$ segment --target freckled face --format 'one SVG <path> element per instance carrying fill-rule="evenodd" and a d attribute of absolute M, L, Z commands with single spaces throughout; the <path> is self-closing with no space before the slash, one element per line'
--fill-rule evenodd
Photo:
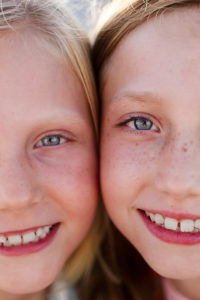
<path fill-rule="evenodd" d="M 86 235 L 94 217 L 97 203 L 97 170 L 94 132 L 87 102 L 82 86 L 69 65 L 64 65 L 42 48 L 38 47 L 28 36 L 17 36 L 10 34 L 0 40 L 0 88 L 1 92 L 0 101 L 0 194 L 0 234 L 7 233 L 18 233 L 47 225 L 59 224 L 58 230 L 49 244 L 36 252 L 33 244 L 28 245 L 24 254 L 19 250 L 20 255 L 15 255 L 15 250 L 11 247 L 12 256 L 4 255 L 0 252 L 0 296 L 3 291 L 20 294 L 35 292 L 44 288 L 51 283 L 59 273 L 65 262 L 79 245 Z"/>
<path fill-rule="evenodd" d="M 111 218 L 118 228 L 140 252 L 148 263 L 159 273 L 164 276 L 177 279 L 199 277 L 200 243 L 188 245 L 182 242 L 178 244 L 172 239 L 168 242 L 155 236 L 146 224 L 140 212 L 145 211 L 159 213 L 177 219 L 200 219 L 200 157 L 199 153 L 200 145 L 200 87 L 199 83 L 200 73 L 200 58 L 199 9 L 181 9 L 151 20 L 140 26 L 125 37 L 116 48 L 104 67 L 101 80 L 102 89 L 102 104 L 101 169 L 101 183 L 104 202 Z"/>

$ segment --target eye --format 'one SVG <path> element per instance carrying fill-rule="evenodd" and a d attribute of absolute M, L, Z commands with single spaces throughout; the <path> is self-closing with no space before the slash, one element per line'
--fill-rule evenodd
<path fill-rule="evenodd" d="M 58 135 L 51 135 L 43 137 L 40 141 L 36 143 L 35 148 L 44 147 L 56 146 L 67 142 L 68 140 L 68 139 L 62 136 Z"/>
<path fill-rule="evenodd" d="M 150 119 L 143 117 L 137 116 L 133 116 L 126 120 L 124 121 L 119 124 L 119 126 L 123 126 L 125 125 L 129 128 L 134 130 L 135 131 L 159 131 L 159 129 Z"/>
<path fill-rule="evenodd" d="M 127 125 L 132 128 L 134 129 L 141 130 L 150 130 L 152 128 L 153 124 L 153 122 L 152 121 L 145 118 L 135 118 L 135 119 L 128 122 Z"/>

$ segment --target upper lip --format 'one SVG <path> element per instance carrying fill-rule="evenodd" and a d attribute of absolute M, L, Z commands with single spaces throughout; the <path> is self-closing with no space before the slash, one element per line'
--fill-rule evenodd
<path fill-rule="evenodd" d="M 159 214 L 166 218 L 166 217 L 173 218 L 177 220 L 189 219 L 193 220 L 200 219 L 200 214 L 198 215 L 190 213 L 180 213 L 164 210 L 145 209 L 140 209 L 138 210 L 144 211 L 155 214 Z"/>
<path fill-rule="evenodd" d="M 56 224 L 57 223 L 47 223 L 43 225 L 40 225 L 29 227 L 23 229 L 15 230 L 11 230 L 0 232 L 0 236 L 1 234 L 4 235 L 14 235 L 18 234 L 18 235 L 22 234 L 26 232 L 35 231 L 39 228 L 47 226 L 52 226 Z"/>

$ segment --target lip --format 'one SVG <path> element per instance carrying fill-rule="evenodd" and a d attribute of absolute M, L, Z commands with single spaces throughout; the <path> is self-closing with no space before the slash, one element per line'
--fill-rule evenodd
<path fill-rule="evenodd" d="M 194 233 L 185 233 L 172 231 L 164 228 L 160 226 L 155 223 L 151 222 L 144 212 L 145 211 L 139 210 L 138 209 L 139 214 L 144 222 L 149 231 L 156 237 L 161 240 L 165 242 L 174 244 L 191 245 L 199 244 L 200 242 L 200 232 Z M 183 219 L 183 215 L 184 214 L 180 215 L 178 219 Z M 170 214 L 170 216 L 168 215 L 166 216 L 172 217 L 173 214 Z M 186 218 L 186 215 L 184 215 L 184 218 Z M 188 216 L 187 214 L 187 218 L 189 218 Z M 174 216 L 175 218 L 175 213 Z M 194 215 L 193 218 L 194 220 Z"/>
<path fill-rule="evenodd" d="M 61 223 L 57 223 L 53 225 L 52 229 L 48 235 L 43 239 L 42 239 L 37 242 L 23 245 L 15 246 L 8 247 L 0 246 L 0 255 L 11 256 L 18 256 L 31 254 L 36 252 L 40 251 L 48 246 L 54 239 L 58 231 L 60 224 Z M 12 231 L 12 233 L 11 232 L 7 233 L 2 233 L 5 235 L 9 235 L 15 233 L 17 233 L 19 234 L 19 231 L 15 232 L 17 231 Z M 28 230 L 20 231 L 22 233 L 29 231 L 31 231 L 34 229 Z"/>

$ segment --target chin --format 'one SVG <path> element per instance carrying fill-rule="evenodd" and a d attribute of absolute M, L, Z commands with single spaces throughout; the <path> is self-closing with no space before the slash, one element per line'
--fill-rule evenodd
<path fill-rule="evenodd" d="M 196 278 L 200 276 L 200 267 L 195 270 L 194 265 L 189 263 L 188 258 L 186 262 L 185 259 L 180 259 L 178 262 L 175 257 L 170 259 L 169 257 L 164 259 L 164 257 L 160 258 L 156 257 L 158 258 L 153 260 L 151 258 L 145 259 L 145 256 L 144 258 L 147 263 L 156 273 L 162 277 L 170 279 L 179 280 L 186 280 Z"/>
<path fill-rule="evenodd" d="M 2 291 L 9 294 L 23 295 L 26 294 L 33 294 L 41 291 L 47 288 L 55 279 L 56 278 L 52 276 L 48 276 L 47 271 L 43 277 L 32 274 L 28 277 L 25 278 L 21 277 L 17 279 L 15 277 L 15 280 L 11 278 L 10 279 L 10 280 L 1 281 L 0 284 L 0 293 Z"/>

